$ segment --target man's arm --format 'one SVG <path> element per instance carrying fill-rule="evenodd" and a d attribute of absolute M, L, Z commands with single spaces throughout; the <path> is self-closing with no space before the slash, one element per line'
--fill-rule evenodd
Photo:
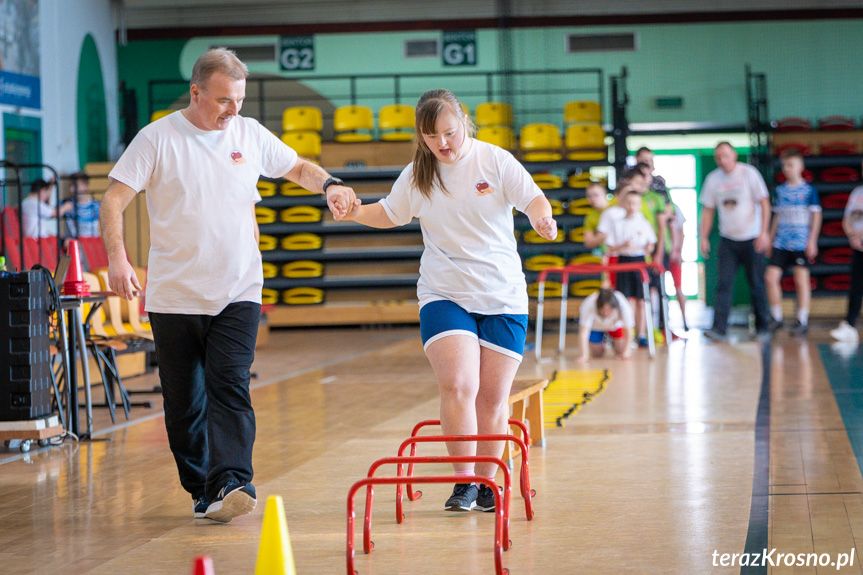
<path fill-rule="evenodd" d="M 134 189 L 116 180 L 112 180 L 101 202 L 100 215 L 100 220 L 102 235 L 109 261 L 109 288 L 123 298 L 130 301 L 136 290 L 142 289 L 134 270 L 127 260 L 124 242 L 123 225 L 123 212 L 135 197 L 137 193 Z"/>
<path fill-rule="evenodd" d="M 772 208 L 769 196 L 761 198 L 760 202 L 762 214 L 762 222 L 761 231 L 758 237 L 755 240 L 754 245 L 756 253 L 765 253 L 770 245 L 770 221 L 772 212 Z"/>
<path fill-rule="evenodd" d="M 356 198 L 355 191 L 351 187 L 332 184 L 324 191 L 322 185 L 332 176 L 319 166 L 299 157 L 295 165 L 284 177 L 310 191 L 325 194 L 328 206 L 333 214 L 336 221 L 343 219 L 352 207 Z"/>
<path fill-rule="evenodd" d="M 701 221 L 701 228 L 700 251 L 703 258 L 708 259 L 710 252 L 710 235 L 712 230 L 715 213 L 715 208 L 704 206 L 702 204 Z"/>

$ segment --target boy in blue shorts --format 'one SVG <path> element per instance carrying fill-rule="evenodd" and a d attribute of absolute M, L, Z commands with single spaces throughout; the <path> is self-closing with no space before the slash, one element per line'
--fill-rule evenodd
<path fill-rule="evenodd" d="M 580 306 L 578 339 L 580 355 L 576 361 L 582 363 L 588 362 L 590 357 L 597 358 L 604 356 L 606 338 L 610 338 L 617 359 L 628 359 L 631 355 L 632 329 L 636 326 L 632 308 L 624 295 L 617 291 L 603 288 L 586 297 Z"/>
<path fill-rule="evenodd" d="M 796 150 L 788 150 L 781 155 L 782 170 L 787 182 L 777 187 L 773 210 L 774 214 L 770 232 L 772 246 L 768 253 L 769 260 L 765 276 L 765 281 L 771 314 L 780 327 L 783 322 L 781 278 L 786 269 L 792 268 L 798 303 L 797 318 L 791 329 L 792 335 L 804 335 L 808 330 L 808 320 L 811 295 L 809 264 L 814 261 L 818 253 L 817 241 L 820 231 L 822 216 L 817 190 L 802 179 L 804 164 L 802 155 Z"/>

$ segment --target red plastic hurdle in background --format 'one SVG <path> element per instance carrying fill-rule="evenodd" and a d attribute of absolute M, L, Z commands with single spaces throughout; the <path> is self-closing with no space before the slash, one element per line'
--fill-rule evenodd
<path fill-rule="evenodd" d="M 409 482 L 420 484 L 425 483 L 462 483 L 467 481 L 484 484 L 492 490 L 495 498 L 495 507 L 494 558 L 496 575 L 505 575 L 510 572 L 502 566 L 504 524 L 503 511 L 503 501 L 494 481 L 490 478 L 479 476 L 455 476 L 409 477 L 404 476 L 400 477 L 367 477 L 358 481 L 350 488 L 347 499 L 347 575 L 359 575 L 354 568 L 354 534 L 355 512 L 354 499 L 357 491 L 363 487 L 375 485 L 397 485 L 399 489 L 403 485 Z"/>
<path fill-rule="evenodd" d="M 521 421 L 514 419 L 508 419 L 508 424 L 517 426 L 521 429 L 523 438 L 524 445 L 529 449 L 531 445 L 530 436 L 526 425 Z M 428 426 L 441 426 L 440 419 L 435 420 L 425 420 L 416 424 L 412 430 L 411 437 L 415 437 L 422 428 Z M 406 485 L 408 499 L 414 501 L 422 496 L 422 491 L 414 492 L 411 484 Z M 416 455 L 416 444 L 412 444 L 410 454 L 412 457 Z M 522 488 L 531 491 L 531 495 L 536 495 L 535 491 L 531 490 L 529 484 L 523 485 Z M 410 477 L 413 473 L 413 464 L 409 464 L 407 474 Z M 510 459 L 507 464 L 511 469 L 513 466 L 513 459 Z M 523 458 L 528 458 L 528 451 L 522 453 Z"/>
<path fill-rule="evenodd" d="M 399 464 L 410 463 L 411 467 L 416 463 L 495 463 L 503 470 L 504 479 L 503 514 L 504 522 L 503 543 L 505 552 L 513 545 L 509 537 L 509 516 L 511 497 L 511 474 L 507 465 L 499 458 L 488 456 L 427 456 L 421 457 L 411 456 L 409 457 L 388 457 L 377 460 L 370 466 L 367 477 L 373 477 L 376 470 L 384 464 Z M 367 490 L 364 525 L 364 553 L 370 553 L 374 546 L 371 540 L 371 527 L 374 490 L 372 486 L 368 486 Z M 396 519 L 399 524 L 403 523 L 404 515 L 398 509 Z"/>
<path fill-rule="evenodd" d="M 515 436 L 507 434 L 487 434 L 485 435 L 451 435 L 429 436 L 413 436 L 403 441 L 398 451 L 398 457 L 403 457 L 405 449 L 409 446 L 418 443 L 464 442 L 485 441 L 513 441 L 521 448 L 523 454 L 527 452 L 527 448 L 524 442 Z M 528 461 L 526 457 L 522 457 L 520 473 L 520 483 L 521 493 L 525 503 L 526 518 L 532 521 L 533 515 L 531 498 L 529 475 Z M 412 484 L 411 477 L 405 476 L 407 481 L 397 484 L 396 499 L 396 508 L 397 518 L 402 517 L 402 484 Z M 399 463 L 397 475 L 402 477 L 402 467 Z M 465 479 L 455 482 L 458 483 L 465 483 Z M 492 490 L 497 491 L 496 486 Z M 443 461 L 450 461 L 448 458 Z"/>
<path fill-rule="evenodd" d="M 535 347 L 535 356 L 537 361 L 541 361 L 541 348 L 543 324 L 545 282 L 549 273 L 560 273 L 562 277 L 562 292 L 560 314 L 560 327 L 558 352 L 563 353 L 565 346 L 567 307 L 570 275 L 599 275 L 605 272 L 613 272 L 617 273 L 629 271 L 641 273 L 645 304 L 646 326 L 649 354 L 652 359 L 655 355 L 655 344 L 653 330 L 652 306 L 649 291 L 649 282 L 648 269 L 654 269 L 658 272 L 660 281 L 660 304 L 667 321 L 668 316 L 668 301 L 665 286 L 665 268 L 657 262 L 635 262 L 630 263 L 602 265 L 598 264 L 580 264 L 568 266 L 546 268 L 539 273 Z M 671 341 L 669 322 L 665 321 L 665 332 L 666 342 Z"/>

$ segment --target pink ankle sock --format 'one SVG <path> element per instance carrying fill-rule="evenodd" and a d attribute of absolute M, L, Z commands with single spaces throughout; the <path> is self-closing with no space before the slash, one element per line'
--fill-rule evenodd
<path fill-rule="evenodd" d="M 454 475 L 458 477 L 470 476 L 475 475 L 474 469 L 468 469 L 466 470 L 456 471 L 455 470 Z"/>

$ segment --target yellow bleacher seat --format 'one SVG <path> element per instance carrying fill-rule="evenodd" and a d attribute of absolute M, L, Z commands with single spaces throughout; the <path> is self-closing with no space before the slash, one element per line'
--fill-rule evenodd
<path fill-rule="evenodd" d="M 478 129 L 476 136 L 478 140 L 493 144 L 509 151 L 515 150 L 516 144 L 515 137 L 511 128 L 507 126 L 496 126 L 492 127 L 484 127 Z"/>
<path fill-rule="evenodd" d="M 320 222 L 322 219 L 322 210 L 313 206 L 295 206 L 281 210 L 280 219 L 283 223 L 301 223 Z"/>
<path fill-rule="evenodd" d="M 280 191 L 281 195 L 288 196 L 294 196 L 319 195 L 314 192 L 312 192 L 293 182 L 287 181 L 281 185 Z"/>
<path fill-rule="evenodd" d="M 584 241 L 585 227 L 578 227 L 573 229 L 569 231 L 568 237 L 569 241 L 576 243 L 583 243 Z M 564 234 L 559 234 L 558 238 L 559 237 Z"/>
<path fill-rule="evenodd" d="M 560 243 L 564 241 L 565 237 L 565 233 L 558 233 L 556 239 L 552 240 L 548 240 L 539 235 L 536 231 L 531 229 L 524 232 L 522 238 L 526 243 Z"/>
<path fill-rule="evenodd" d="M 601 106 L 598 102 L 588 101 L 572 101 L 564 105 L 564 121 L 565 125 L 578 124 L 602 124 L 602 110 Z"/>
<path fill-rule="evenodd" d="M 278 240 L 276 237 L 262 234 L 259 239 L 259 249 L 262 251 L 268 251 L 275 250 L 278 245 Z"/>
<path fill-rule="evenodd" d="M 568 179 L 568 187 L 575 188 L 586 188 L 590 185 L 591 181 L 591 176 L 588 171 L 584 171 L 584 172 L 576 174 L 571 174 Z"/>
<path fill-rule="evenodd" d="M 259 180 L 256 186 L 259 193 L 261 197 L 267 197 L 274 196 L 276 192 L 277 185 L 275 182 Z"/>
<path fill-rule="evenodd" d="M 279 299 L 279 293 L 277 290 L 266 288 L 262 288 L 262 305 L 273 305 L 278 303 Z"/>
<path fill-rule="evenodd" d="M 529 271 L 541 271 L 544 269 L 551 267 L 562 267 L 565 265 L 565 261 L 562 257 L 550 254 L 540 254 L 529 258 L 525 261 L 524 268 Z"/>
<path fill-rule="evenodd" d="M 324 299 L 324 293 L 321 289 L 309 287 L 298 287 L 283 291 L 282 298 L 283 303 L 290 305 L 305 305 L 322 303 Z"/>
<path fill-rule="evenodd" d="M 286 132 L 281 136 L 281 140 L 287 145 L 296 151 L 298 155 L 318 163 L 321 153 L 321 137 L 319 133 L 308 131 L 298 131 L 294 132 Z"/>
<path fill-rule="evenodd" d="M 547 173 L 536 173 L 532 174 L 532 178 L 540 189 L 557 189 L 563 187 L 563 179 L 556 175 Z"/>
<path fill-rule="evenodd" d="M 305 131 L 318 132 L 322 131 L 323 123 L 321 110 L 315 107 L 289 107 L 283 112 L 282 127 L 284 132 Z"/>
<path fill-rule="evenodd" d="M 555 216 L 563 215 L 564 211 L 563 204 L 561 200 L 555 199 L 548 199 L 552 209 L 552 215 Z"/>
<path fill-rule="evenodd" d="M 555 281 L 546 281 L 543 292 L 544 298 L 560 298 L 562 295 L 562 283 Z M 537 298 L 539 293 L 539 282 L 535 282 L 528 284 L 527 291 L 530 298 Z"/>
<path fill-rule="evenodd" d="M 324 267 L 322 263 L 308 260 L 300 260 L 286 263 L 282 268 L 282 276 L 286 278 L 304 278 L 321 277 L 324 271 Z"/>
<path fill-rule="evenodd" d="M 602 280 L 589 279 L 587 280 L 582 280 L 571 283 L 570 288 L 570 295 L 577 297 L 586 297 L 599 290 L 602 286 Z"/>
<path fill-rule="evenodd" d="M 275 264 L 267 262 L 263 262 L 263 277 L 266 279 L 274 278 L 278 276 L 278 266 Z"/>
<path fill-rule="evenodd" d="M 477 106 L 476 111 L 476 123 L 478 127 L 503 126 L 508 126 L 512 125 L 512 109 L 510 105 L 502 102 L 487 102 Z"/>
<path fill-rule="evenodd" d="M 322 237 L 316 234 L 308 233 L 298 233 L 287 236 L 281 240 L 281 246 L 283 250 L 296 250 L 300 251 L 309 250 L 318 250 L 322 248 L 323 244 Z"/>
<path fill-rule="evenodd" d="M 576 256 L 570 260 L 569 265 L 594 264 L 602 264 L 602 258 L 592 254 L 586 253 Z"/>
<path fill-rule="evenodd" d="M 372 112 L 370 108 L 363 106 L 344 106 L 336 109 L 334 115 L 334 125 L 335 135 L 334 137 L 337 142 L 367 142 L 372 140 L 372 131 L 374 128 L 374 122 Z"/>
<path fill-rule="evenodd" d="M 151 123 L 170 114 L 176 110 L 158 110 L 153 112 L 150 118 Z"/>
<path fill-rule="evenodd" d="M 380 109 L 378 119 L 378 127 L 381 132 L 380 139 L 386 141 L 409 141 L 414 137 L 415 129 L 415 110 L 412 106 L 397 104 L 385 106 Z"/>
<path fill-rule="evenodd" d="M 258 224 L 270 224 L 275 222 L 277 217 L 277 212 L 273 209 L 261 206 L 255 206 L 255 211 L 256 219 Z"/>
<path fill-rule="evenodd" d="M 525 125 L 520 131 L 520 146 L 522 153 L 522 158 L 526 161 L 556 161 L 562 159 L 561 149 L 562 143 L 560 131 L 555 125 L 543 123 Z"/>
<path fill-rule="evenodd" d="M 593 161 L 607 160 L 608 153 L 605 143 L 605 134 L 601 126 L 597 125 L 571 125 L 567 127 L 565 141 L 568 160 Z"/>
<path fill-rule="evenodd" d="M 590 213 L 593 209 L 589 202 L 586 198 L 579 198 L 571 201 L 568 207 L 568 213 L 575 215 L 586 215 Z"/>

